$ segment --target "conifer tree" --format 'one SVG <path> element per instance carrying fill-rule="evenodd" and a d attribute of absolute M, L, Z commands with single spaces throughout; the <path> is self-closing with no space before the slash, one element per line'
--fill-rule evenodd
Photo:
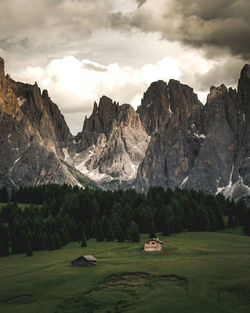
<path fill-rule="evenodd" d="M 101 221 L 97 221 L 96 226 L 96 240 L 99 242 L 104 241 L 104 235 L 103 228 L 100 222 Z"/>
<path fill-rule="evenodd" d="M 133 221 L 131 221 L 128 229 L 128 235 L 129 239 L 133 242 L 140 242 L 140 237 L 139 228 L 137 224 Z"/>
<path fill-rule="evenodd" d="M 26 251 L 26 256 L 32 256 L 33 254 L 31 243 L 28 237 L 26 235 L 26 247 L 25 251 L 26 249 L 25 253 Z"/>
<path fill-rule="evenodd" d="M 153 220 L 150 224 L 149 229 L 149 238 L 155 238 L 156 237 L 155 226 L 153 222 Z"/>
<path fill-rule="evenodd" d="M 87 243 L 86 238 L 84 233 L 83 232 L 82 238 L 81 247 L 87 247 Z"/>
<path fill-rule="evenodd" d="M 250 209 L 246 209 L 245 214 L 245 216 L 243 226 L 244 226 L 243 229 L 244 233 L 249 236 L 250 236 Z"/>
<path fill-rule="evenodd" d="M 0 223 L 0 256 L 7 256 L 9 253 L 9 235 L 7 226 L 3 223 Z"/>
<path fill-rule="evenodd" d="M 107 231 L 107 241 L 114 241 L 115 237 L 114 233 L 110 225 L 109 224 Z"/>

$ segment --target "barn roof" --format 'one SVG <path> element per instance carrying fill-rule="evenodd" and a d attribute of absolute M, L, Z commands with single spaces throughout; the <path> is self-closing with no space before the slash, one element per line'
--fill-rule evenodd
<path fill-rule="evenodd" d="M 162 244 L 164 243 L 160 240 L 158 239 L 160 238 L 149 238 L 149 239 L 144 242 L 146 243 L 152 241 L 158 242 L 158 243 Z"/>
<path fill-rule="evenodd" d="M 96 258 L 95 258 L 91 255 L 84 255 L 83 257 L 88 261 L 97 261 Z"/>
<path fill-rule="evenodd" d="M 97 261 L 96 258 L 95 258 L 91 255 L 83 255 L 85 256 L 81 256 L 72 261 L 73 262 L 77 261 L 81 259 L 84 259 L 89 262 L 96 262 Z"/>

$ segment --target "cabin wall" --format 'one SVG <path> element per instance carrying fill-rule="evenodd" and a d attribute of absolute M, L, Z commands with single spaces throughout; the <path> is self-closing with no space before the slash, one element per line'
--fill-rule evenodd
<path fill-rule="evenodd" d="M 73 261 L 72 264 L 74 266 L 87 266 L 88 264 L 88 262 L 87 261 L 82 259 L 82 260 Z"/>
<path fill-rule="evenodd" d="M 163 248 L 162 244 L 158 242 L 154 241 L 148 241 L 150 242 L 146 242 L 144 245 L 144 250 L 147 251 L 161 251 Z"/>

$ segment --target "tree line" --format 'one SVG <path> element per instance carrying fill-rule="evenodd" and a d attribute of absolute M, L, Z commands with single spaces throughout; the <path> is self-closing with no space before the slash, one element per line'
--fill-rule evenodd
<path fill-rule="evenodd" d="M 28 255 L 32 255 L 32 251 L 41 250 L 53 250 L 59 248 L 71 241 L 79 241 L 85 247 L 89 238 L 94 238 L 98 241 L 112 241 L 117 240 L 121 242 L 128 240 L 135 242 L 140 241 L 140 233 L 148 233 L 150 237 L 156 237 L 156 232 L 164 235 L 186 231 L 212 231 L 223 230 L 225 226 L 223 216 L 228 216 L 228 226 L 232 227 L 238 224 L 244 225 L 246 234 L 250 235 L 249 218 L 249 210 L 242 200 L 238 203 L 225 199 L 223 195 L 208 195 L 201 191 L 176 189 L 175 191 L 169 189 L 165 190 L 160 187 L 151 187 L 146 194 L 141 194 L 132 189 L 128 190 L 106 191 L 89 189 L 85 190 L 67 185 L 48 184 L 31 187 L 21 187 L 12 191 L 10 196 L 5 188 L 0 189 L 0 202 L 7 202 L 0 210 L 0 256 L 24 252 Z M 17 203 L 28 203 L 20 208 Z"/>

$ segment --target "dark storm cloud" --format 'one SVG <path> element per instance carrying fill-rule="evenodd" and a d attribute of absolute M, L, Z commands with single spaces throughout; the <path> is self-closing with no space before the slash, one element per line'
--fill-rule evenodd
<path fill-rule="evenodd" d="M 0 37 L 1 47 L 9 51 L 14 51 L 24 47 L 28 52 L 32 53 L 43 50 L 44 52 L 54 50 L 64 46 L 71 40 L 76 41 L 89 35 L 94 31 L 103 27 L 106 23 L 107 15 L 111 8 L 110 3 L 106 0 L 36 0 L 33 5 L 31 0 L 2 0 L 0 3 Z"/>
<path fill-rule="evenodd" d="M 138 0 L 140 5 L 137 10 L 131 21 L 131 25 L 136 27 L 146 32 L 160 32 L 163 38 L 173 41 L 178 41 L 196 47 L 210 47 L 209 53 L 213 53 L 211 47 L 224 48 L 229 50 L 233 55 L 239 55 L 245 59 L 250 59 L 250 4 L 249 0 L 180 0 L 157 0 L 157 5 L 155 0 L 150 0 L 142 1 Z"/>
<path fill-rule="evenodd" d="M 219 49 L 224 48 L 234 55 L 238 55 L 246 59 L 250 59 L 250 4 L 249 0 L 139 0 L 135 0 L 138 6 L 134 13 L 112 12 L 112 0 L 35 0 L 35 6 L 31 4 L 31 0 L 0 0 L 0 41 L 2 49 L 20 54 L 25 50 L 28 55 L 40 54 L 44 55 L 62 49 L 80 41 L 99 29 L 107 27 L 121 31 L 130 31 L 134 29 L 139 29 L 145 32 L 159 32 L 163 38 L 172 41 L 177 41 L 191 46 L 205 48 L 209 55 L 214 57 Z"/>

